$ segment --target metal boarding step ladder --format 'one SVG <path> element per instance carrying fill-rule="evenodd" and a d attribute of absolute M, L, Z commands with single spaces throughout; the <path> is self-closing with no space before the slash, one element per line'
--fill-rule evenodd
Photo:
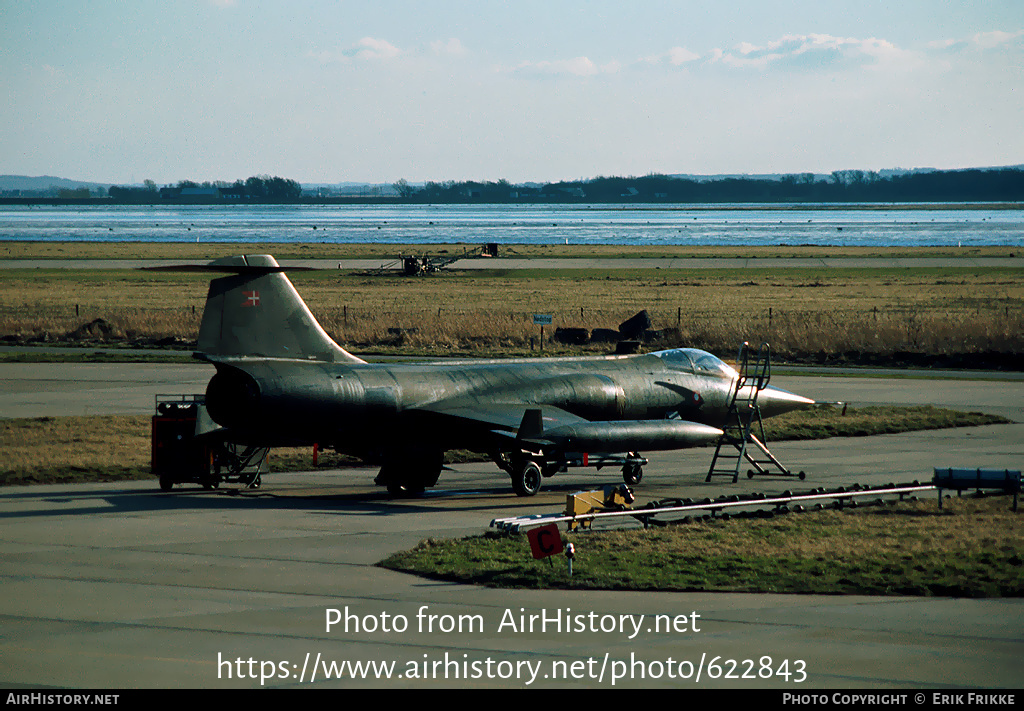
<path fill-rule="evenodd" d="M 739 376 L 734 385 L 725 424 L 705 481 L 710 482 L 713 476 L 731 476 L 734 484 L 738 481 L 741 465 L 745 459 L 753 468 L 747 471 L 748 479 L 758 475 L 767 475 L 805 478 L 804 473 L 795 474 L 783 465 L 767 448 L 763 423 L 757 402 L 758 394 L 767 387 L 770 380 L 770 344 L 762 343 L 755 357 L 751 358 L 751 351 L 748 343 L 744 342 L 740 347 L 737 361 Z"/>

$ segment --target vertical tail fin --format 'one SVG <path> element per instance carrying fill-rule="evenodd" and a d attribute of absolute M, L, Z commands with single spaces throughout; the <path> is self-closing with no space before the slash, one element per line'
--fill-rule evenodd
<path fill-rule="evenodd" d="M 217 259 L 203 269 L 226 272 L 230 275 L 211 280 L 200 329 L 197 350 L 203 356 L 250 356 L 355 363 L 365 362 L 343 349 L 324 331 L 274 258 L 269 255 L 247 255 Z"/>

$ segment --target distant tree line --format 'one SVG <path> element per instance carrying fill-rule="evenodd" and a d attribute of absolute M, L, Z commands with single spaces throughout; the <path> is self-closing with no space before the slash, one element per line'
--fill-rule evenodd
<path fill-rule="evenodd" d="M 884 177 L 877 173 L 857 170 L 836 171 L 823 180 L 810 173 L 784 175 L 777 179 L 738 177 L 714 179 L 694 179 L 655 174 L 638 177 L 604 177 L 531 186 L 516 186 L 504 180 L 494 182 L 428 182 L 420 188 L 401 180 L 394 185 L 402 200 L 413 202 L 598 202 L 619 203 L 642 202 L 697 203 L 759 202 L 819 202 L 1024 201 L 1024 170 L 1016 168 L 920 172 Z"/>
<path fill-rule="evenodd" d="M 365 196 L 323 197 L 305 194 L 297 181 L 270 175 L 253 176 L 244 180 L 201 182 L 186 180 L 160 188 L 150 179 L 141 186 L 111 186 L 107 194 L 114 202 L 259 202 L 358 203 L 362 202 L 437 203 L 696 203 L 875 202 L 1024 202 L 1024 168 L 1005 168 L 910 172 L 886 177 L 870 171 L 852 170 L 836 171 L 825 177 L 807 173 L 783 175 L 777 178 L 749 177 L 695 178 L 653 174 L 637 177 L 601 177 L 551 183 L 512 184 L 508 181 L 430 181 L 418 186 L 401 179 L 392 185 L 397 196 Z M 67 190 L 59 196 L 64 199 L 87 199 L 86 192 Z"/>
<path fill-rule="evenodd" d="M 217 201 L 224 200 L 270 202 L 285 202 L 296 201 L 301 197 L 302 189 L 297 181 L 276 176 L 260 175 L 231 183 L 224 181 L 207 181 L 201 183 L 189 180 L 182 180 L 175 185 L 158 188 L 152 180 L 144 181 L 143 187 L 125 186 L 111 186 L 108 191 L 108 196 L 116 201 L 131 202 L 152 202 L 164 200 L 179 201 Z"/>

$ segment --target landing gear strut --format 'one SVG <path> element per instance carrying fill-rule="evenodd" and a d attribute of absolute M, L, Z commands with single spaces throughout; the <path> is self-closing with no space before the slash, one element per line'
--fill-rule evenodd
<path fill-rule="evenodd" d="M 623 479 L 626 484 L 631 486 L 639 484 L 643 475 L 643 466 L 639 454 L 635 452 L 630 452 L 627 456 L 627 460 L 622 469 L 622 473 Z"/>

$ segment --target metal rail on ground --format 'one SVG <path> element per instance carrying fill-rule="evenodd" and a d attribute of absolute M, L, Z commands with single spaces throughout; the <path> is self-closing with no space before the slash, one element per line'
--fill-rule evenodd
<path fill-rule="evenodd" d="M 791 504 L 828 500 L 835 502 L 837 507 L 857 507 L 857 500 L 864 497 L 897 496 L 901 499 L 909 495 L 939 489 L 934 484 L 923 485 L 916 481 L 908 484 L 891 484 L 874 487 L 863 487 L 859 485 L 827 491 L 821 488 L 804 493 L 794 494 L 787 492 L 779 496 L 767 496 L 763 494 L 733 495 L 687 503 L 683 500 L 653 502 L 643 507 L 613 511 L 605 511 L 574 515 L 554 514 L 541 514 L 495 519 L 491 521 L 490 526 L 513 534 L 527 528 L 555 523 L 578 524 L 582 522 L 629 517 L 639 521 L 646 527 L 655 521 L 655 517 L 667 514 L 682 514 L 701 511 L 710 512 L 712 517 L 728 517 L 728 512 L 745 508 L 762 508 L 770 507 L 780 511 Z"/>

